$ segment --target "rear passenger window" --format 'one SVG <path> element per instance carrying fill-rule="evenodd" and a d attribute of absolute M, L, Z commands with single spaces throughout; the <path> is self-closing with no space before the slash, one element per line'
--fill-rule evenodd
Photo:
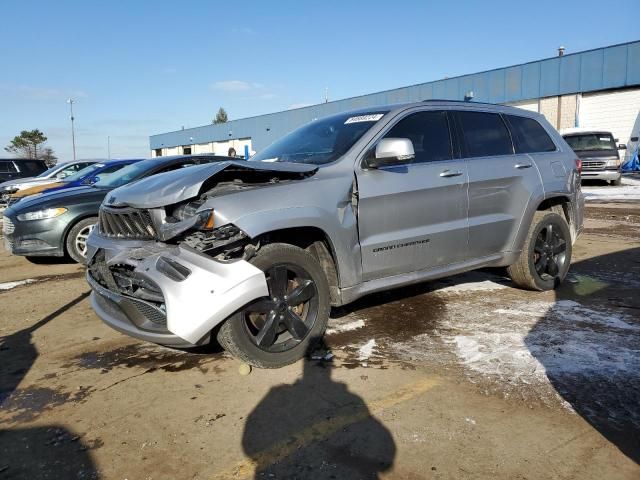
<path fill-rule="evenodd" d="M 492 113 L 467 111 L 459 111 L 457 114 L 463 132 L 464 142 L 467 157 L 477 157 L 503 155 L 508 155 L 513 154 L 513 148 L 510 136 L 506 126 L 500 115 Z"/>
<path fill-rule="evenodd" d="M 535 119 L 511 115 L 505 115 L 511 131 L 514 142 L 516 153 L 534 153 L 555 151 L 556 147 L 552 140 L 542 126 Z"/>
<path fill-rule="evenodd" d="M 0 161 L 0 172 L 7 173 L 17 173 L 18 171 L 12 161 Z"/>
<path fill-rule="evenodd" d="M 451 159 L 451 146 L 449 130 L 446 112 L 440 111 L 429 111 L 411 114 L 397 123 L 385 136 L 385 138 L 407 138 L 411 140 L 413 144 L 415 155 L 415 159 L 410 163 L 420 163 L 447 160 Z"/>
<path fill-rule="evenodd" d="M 38 174 L 47 169 L 42 163 L 35 161 L 23 161 L 20 165 L 22 170 L 31 174 Z"/>

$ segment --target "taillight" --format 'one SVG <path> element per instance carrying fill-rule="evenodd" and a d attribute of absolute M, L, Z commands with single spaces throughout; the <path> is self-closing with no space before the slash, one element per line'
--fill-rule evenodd
<path fill-rule="evenodd" d="M 583 172 L 582 171 L 582 160 L 578 158 L 576 158 L 575 161 L 576 168 L 579 173 Z"/>

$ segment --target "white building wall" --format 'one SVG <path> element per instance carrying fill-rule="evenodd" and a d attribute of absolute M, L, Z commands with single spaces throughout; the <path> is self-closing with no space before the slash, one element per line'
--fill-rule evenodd
<path fill-rule="evenodd" d="M 627 144 L 627 156 L 632 154 L 638 143 L 630 141 L 631 137 L 640 137 L 640 88 L 609 91 L 582 95 L 579 110 L 579 124 L 580 128 L 598 129 L 611 131 L 615 138 L 619 139 L 618 143 Z"/>
<path fill-rule="evenodd" d="M 539 102 L 536 98 L 535 100 L 531 100 L 516 102 L 512 102 L 507 104 L 507 105 L 519 108 L 526 110 L 535 112 L 539 112 Z"/>

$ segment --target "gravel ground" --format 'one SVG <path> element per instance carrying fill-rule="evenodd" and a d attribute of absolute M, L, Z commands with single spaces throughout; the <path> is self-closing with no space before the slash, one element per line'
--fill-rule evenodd
<path fill-rule="evenodd" d="M 105 478 L 112 479 L 241 478 L 474 478 L 640 479 L 640 205 L 628 203 L 590 203 L 585 233 L 574 247 L 574 261 L 569 278 L 558 291 L 541 293 L 516 290 L 500 270 L 481 271 L 371 296 L 333 312 L 325 343 L 334 356 L 329 360 L 307 360 L 283 369 L 240 375 L 238 362 L 213 348 L 188 353 L 137 342 L 103 326 L 90 309 L 81 267 L 68 263 L 31 264 L 27 260 L 0 253 L 0 365 L 0 478 Z"/>

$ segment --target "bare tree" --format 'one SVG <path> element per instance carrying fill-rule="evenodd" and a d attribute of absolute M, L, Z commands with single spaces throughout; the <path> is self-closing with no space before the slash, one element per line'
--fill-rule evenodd
<path fill-rule="evenodd" d="M 50 167 L 54 166 L 57 162 L 58 158 L 54 153 L 53 149 L 49 147 L 45 147 L 42 151 L 42 153 L 40 157 L 40 159 L 44 160 L 47 166 Z"/>

